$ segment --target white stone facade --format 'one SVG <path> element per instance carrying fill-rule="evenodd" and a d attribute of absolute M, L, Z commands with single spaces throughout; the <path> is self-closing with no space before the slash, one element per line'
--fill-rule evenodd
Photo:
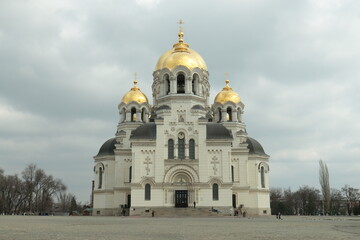
<path fill-rule="evenodd" d="M 178 65 L 173 68 L 156 69 L 153 74 L 153 106 L 146 102 L 138 103 L 135 96 L 132 102 L 118 104 L 120 119 L 115 137 L 104 143 L 95 159 L 93 201 L 94 215 L 118 215 L 126 206 L 130 215 L 137 215 L 149 208 L 167 208 L 192 206 L 195 201 L 197 207 L 227 209 L 233 206 L 254 215 L 270 215 L 269 184 L 269 157 L 258 142 L 248 136 L 242 117 L 244 105 L 241 101 L 237 102 L 230 101 L 209 103 L 210 86 L 207 69 L 202 66 L 194 67 L 180 61 Z"/>

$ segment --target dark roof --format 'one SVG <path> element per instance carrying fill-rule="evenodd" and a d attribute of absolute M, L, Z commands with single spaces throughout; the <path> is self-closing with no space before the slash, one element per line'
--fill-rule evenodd
<path fill-rule="evenodd" d="M 149 122 L 151 123 L 145 123 L 144 125 L 140 126 L 134 130 L 132 131 L 130 139 L 156 139 L 156 124 L 153 122 Z"/>
<path fill-rule="evenodd" d="M 209 139 L 232 139 L 232 135 L 230 130 L 229 130 L 219 123 L 212 123 L 212 122 L 206 124 L 206 138 Z"/>
<path fill-rule="evenodd" d="M 190 109 L 195 110 L 205 110 L 205 108 L 203 106 L 199 105 L 195 105 Z"/>
<path fill-rule="evenodd" d="M 166 109 L 170 110 L 171 108 L 167 105 L 163 105 L 161 106 L 156 110 L 166 110 Z"/>
<path fill-rule="evenodd" d="M 97 155 L 98 156 L 114 155 L 114 151 L 116 142 L 116 138 L 114 138 L 116 137 L 112 138 L 106 141 L 101 147 Z"/>
<path fill-rule="evenodd" d="M 248 145 L 249 153 L 252 154 L 267 155 L 264 151 L 264 150 L 260 143 L 256 140 L 250 137 L 247 137 L 247 141 L 246 141 Z"/>

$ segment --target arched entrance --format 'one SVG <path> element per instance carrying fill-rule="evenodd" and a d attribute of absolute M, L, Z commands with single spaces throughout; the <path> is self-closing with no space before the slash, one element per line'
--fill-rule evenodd
<path fill-rule="evenodd" d="M 189 201 L 189 187 L 190 181 L 189 177 L 185 174 L 184 173 L 180 173 L 175 176 L 174 181 L 173 183 L 175 188 L 175 192 L 174 197 L 175 207 L 181 208 L 188 207 Z"/>
<path fill-rule="evenodd" d="M 197 172 L 191 167 L 187 165 L 179 164 L 169 168 L 164 177 L 164 182 L 168 184 L 167 191 L 169 192 L 169 196 L 174 207 L 182 208 L 187 207 L 191 204 L 196 201 L 196 190 L 194 186 L 199 180 Z"/>

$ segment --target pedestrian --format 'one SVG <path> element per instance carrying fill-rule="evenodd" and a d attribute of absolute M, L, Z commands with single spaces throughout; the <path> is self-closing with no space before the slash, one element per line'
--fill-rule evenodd
<path fill-rule="evenodd" d="M 194 208 L 196 208 L 196 202 L 195 201 L 193 202 Z"/>
<path fill-rule="evenodd" d="M 279 221 L 280 220 L 282 220 L 280 211 L 278 214 Z"/>
<path fill-rule="evenodd" d="M 152 209 L 152 217 L 154 217 L 155 213 L 154 209 L 153 211 Z"/>

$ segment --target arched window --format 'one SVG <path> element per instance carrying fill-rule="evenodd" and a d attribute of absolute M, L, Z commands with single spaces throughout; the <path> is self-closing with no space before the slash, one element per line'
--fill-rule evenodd
<path fill-rule="evenodd" d="M 261 187 L 264 188 L 265 188 L 265 177 L 264 168 L 262 165 L 261 170 Z"/>
<path fill-rule="evenodd" d="M 132 176 L 132 166 L 130 166 L 129 169 L 129 181 L 131 184 Z"/>
<path fill-rule="evenodd" d="M 218 122 L 221 122 L 222 118 L 222 113 L 221 108 L 218 108 Z"/>
<path fill-rule="evenodd" d="M 234 182 L 234 166 L 231 166 L 231 174 L 232 182 Z"/>
<path fill-rule="evenodd" d="M 184 138 L 183 133 L 181 133 L 179 134 L 178 143 L 178 155 L 179 159 L 185 159 L 185 136 Z"/>
<path fill-rule="evenodd" d="M 227 121 L 232 121 L 232 110 L 229 106 L 227 109 Z"/>
<path fill-rule="evenodd" d="M 166 75 L 165 78 L 165 93 L 167 96 L 170 92 L 170 84 L 169 75 Z"/>
<path fill-rule="evenodd" d="M 141 121 L 144 122 L 145 122 L 146 116 L 145 108 L 142 109 L 141 117 Z"/>
<path fill-rule="evenodd" d="M 177 77 L 177 93 L 185 93 L 185 76 L 183 74 L 179 74 Z"/>
<path fill-rule="evenodd" d="M 190 139 L 189 144 L 189 158 L 191 159 L 195 159 L 195 143 L 194 139 Z"/>
<path fill-rule="evenodd" d="M 193 94 L 196 94 L 195 85 L 195 79 L 193 79 L 192 82 L 192 90 Z"/>
<path fill-rule="evenodd" d="M 169 139 L 168 142 L 168 159 L 174 159 L 174 141 L 173 139 Z"/>
<path fill-rule="evenodd" d="M 102 188 L 102 183 L 103 175 L 103 171 L 101 167 L 99 168 L 99 172 L 98 187 L 99 189 Z"/>
<path fill-rule="evenodd" d="M 137 109 L 133 108 L 131 110 L 131 121 L 134 122 L 136 121 L 136 110 Z"/>
<path fill-rule="evenodd" d="M 218 184 L 214 183 L 212 187 L 213 199 L 215 201 L 219 200 L 219 193 Z"/>
<path fill-rule="evenodd" d="M 151 185 L 150 184 L 146 184 L 145 187 L 145 200 L 151 200 Z"/>
<path fill-rule="evenodd" d="M 199 78 L 200 77 L 196 74 L 193 75 L 192 86 L 192 90 L 193 94 L 197 94 L 198 90 Z"/>

